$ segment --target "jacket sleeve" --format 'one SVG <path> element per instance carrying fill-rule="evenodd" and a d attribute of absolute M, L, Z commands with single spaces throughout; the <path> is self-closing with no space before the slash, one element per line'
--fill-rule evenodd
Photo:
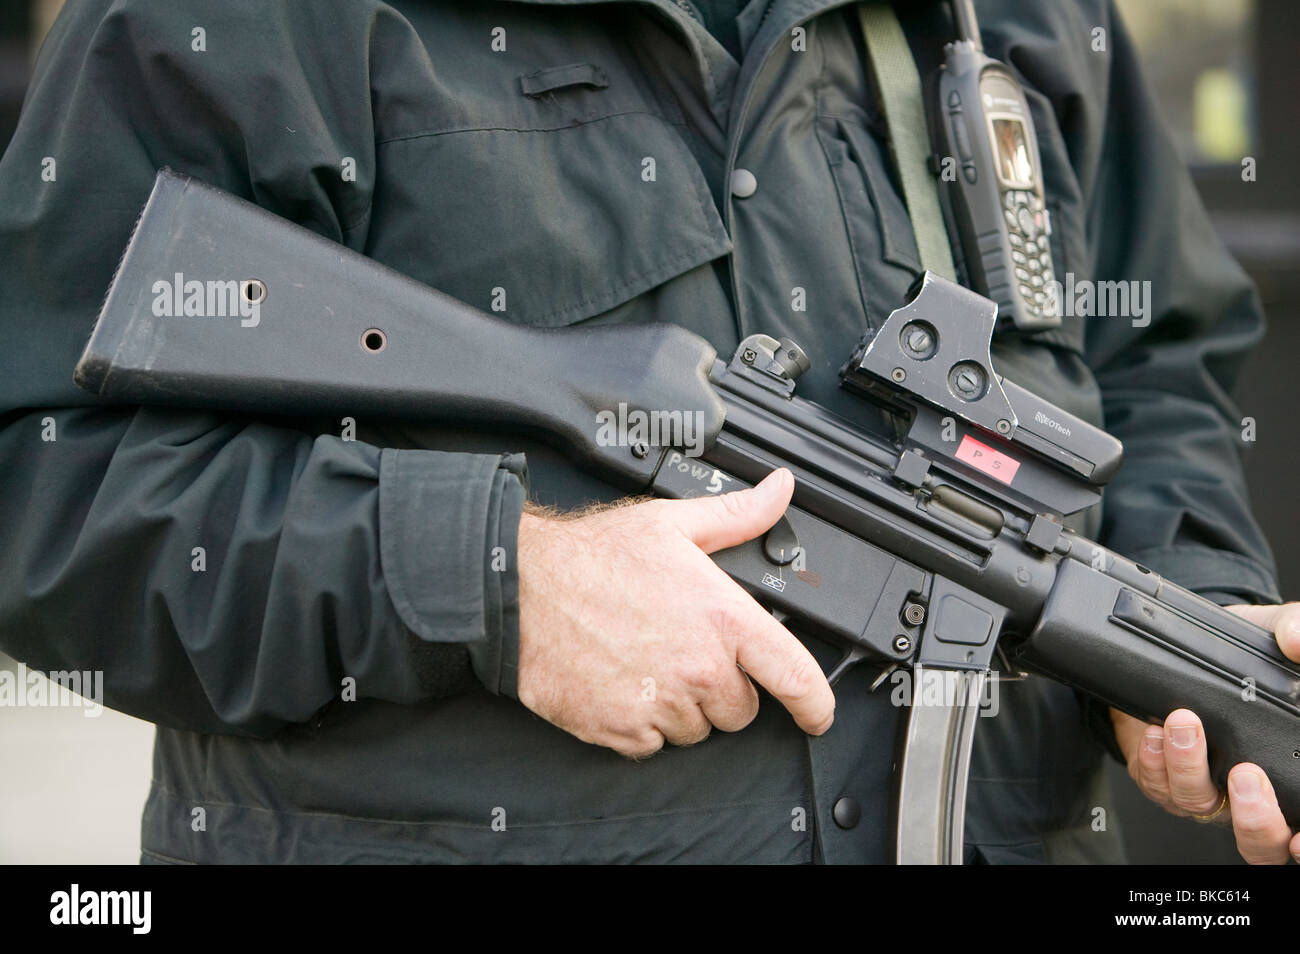
<path fill-rule="evenodd" d="M 243 0 L 166 4 L 124 0 L 86 0 L 68 5 L 43 46 L 15 136 L 0 165 L 0 343 L 5 365 L 0 395 L 0 648 L 39 670 L 102 670 L 106 705 L 150 721 L 195 731 L 263 736 L 310 717 L 354 678 L 356 695 L 407 704 L 483 683 L 492 691 L 511 693 L 517 628 L 513 558 L 497 573 L 494 547 L 512 555 L 525 490 L 522 458 L 383 448 L 314 432 L 298 422 L 151 408 L 100 407 L 71 383 L 72 370 L 157 169 L 165 164 L 239 194 L 344 244 L 363 249 L 373 181 L 371 58 L 409 55 L 411 40 L 382 5 L 336 2 L 305 4 Z M 339 174 L 343 156 L 355 160 L 355 182 Z"/>
<path fill-rule="evenodd" d="M 1093 279 L 1150 282 L 1149 315 L 1136 318 L 1093 317 L 1086 326 L 1086 354 L 1101 388 L 1106 428 L 1125 443 L 1126 461 L 1104 497 L 1102 542 L 1175 582 L 1223 602 L 1279 602 L 1271 551 L 1251 512 L 1241 465 L 1242 416 L 1229 397 L 1245 357 L 1263 334 L 1264 318 L 1254 285 L 1221 244 L 1141 76 L 1132 43 L 1112 4 L 1106 3 L 1111 55 L 1099 113 L 1104 119 L 1084 185 Z"/>

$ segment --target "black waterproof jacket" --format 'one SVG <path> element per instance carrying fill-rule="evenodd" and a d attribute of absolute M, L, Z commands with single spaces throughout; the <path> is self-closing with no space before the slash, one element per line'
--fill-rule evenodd
<path fill-rule="evenodd" d="M 839 683 L 836 725 L 822 738 L 807 738 L 770 698 L 749 728 L 635 763 L 555 730 L 513 699 L 517 636 L 514 573 L 489 570 L 494 546 L 512 554 L 527 470 L 533 498 L 566 507 L 615 494 L 538 443 L 492 433 L 462 433 L 362 418 L 352 440 L 339 421 L 100 406 L 72 383 L 72 370 L 155 173 L 164 164 L 235 193 L 469 303 L 527 325 L 671 321 L 700 333 L 725 355 L 754 330 L 796 338 L 814 359 L 799 392 L 846 414 L 857 399 L 838 391 L 835 372 L 857 340 L 900 303 L 920 267 L 852 6 L 826 0 L 753 0 L 739 18 L 740 62 L 703 29 L 686 2 L 437 2 L 429 0 L 73 0 L 44 43 L 20 122 L 0 170 L 0 649 L 40 669 L 103 669 L 107 704 L 158 724 L 153 783 L 143 819 L 143 858 L 174 862 L 511 861 L 887 861 L 891 775 L 900 713 L 863 668 Z M 978 0 L 985 47 L 1023 79 L 1039 135 L 1053 229 L 1047 251 L 1062 279 L 1150 282 L 1149 318 L 1076 316 L 1051 333 L 998 333 L 994 357 L 1004 375 L 1114 432 L 1127 446 L 1127 464 L 1083 529 L 1173 580 L 1226 601 L 1275 601 L 1270 554 L 1248 508 L 1239 463 L 1239 416 L 1227 397 L 1240 361 L 1263 327 L 1256 292 L 1219 243 L 1153 107 L 1124 29 L 1106 0 Z M 1005 687 L 999 717 L 981 720 L 970 789 L 969 856 L 995 860 L 1119 859 L 1116 823 L 1095 831 L 1103 735 L 1071 690 L 1036 679 Z M 898 6 L 923 71 L 952 34 L 940 7 L 918 0 Z M 757 188 L 728 188 L 741 167 Z"/>

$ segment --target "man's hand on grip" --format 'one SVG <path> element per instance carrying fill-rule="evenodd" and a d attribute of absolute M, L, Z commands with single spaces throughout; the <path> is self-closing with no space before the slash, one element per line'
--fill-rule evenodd
<path fill-rule="evenodd" d="M 1241 857 L 1250 863 L 1281 864 L 1293 857 L 1300 862 L 1300 833 L 1293 833 L 1284 818 L 1272 786 L 1262 768 L 1251 763 L 1239 763 L 1229 772 L 1227 797 L 1213 782 L 1209 769 L 1206 739 L 1201 721 L 1191 710 L 1179 709 L 1169 715 L 1162 726 L 1151 726 L 1112 708 L 1111 715 L 1121 749 L 1126 757 L 1129 773 L 1146 796 L 1173 814 L 1232 825 Z M 1274 633 L 1285 656 L 1300 662 L 1300 602 L 1278 605 L 1238 605 L 1225 608 Z"/>
<path fill-rule="evenodd" d="M 823 673 L 807 649 L 710 559 L 707 555 L 764 534 L 783 514 L 793 494 L 793 475 L 781 468 L 752 489 L 686 500 L 652 500 L 567 518 L 524 514 L 519 530 L 520 639 L 518 693 L 522 703 L 543 718 L 583 740 L 638 758 L 655 753 L 666 743 L 688 745 L 705 739 L 713 727 L 734 732 L 749 724 L 759 709 L 755 681 L 779 700 L 806 732 L 820 736 L 833 723 L 834 695 Z"/>

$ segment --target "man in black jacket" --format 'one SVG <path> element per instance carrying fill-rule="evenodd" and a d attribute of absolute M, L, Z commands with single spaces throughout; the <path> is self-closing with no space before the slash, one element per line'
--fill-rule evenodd
<path fill-rule="evenodd" d="M 0 382 L 1 647 L 34 667 L 103 669 L 107 704 L 158 724 L 153 787 L 145 810 L 142 857 L 154 861 L 880 861 L 888 858 L 892 747 L 900 713 L 861 666 L 830 692 L 815 666 L 830 649 L 785 631 L 710 564 L 704 553 L 763 531 L 790 498 L 788 474 L 734 498 L 616 508 L 569 520 L 525 508 L 524 457 L 533 500 L 565 510 L 615 495 L 535 442 L 376 420 L 314 421 L 97 405 L 71 384 L 71 371 L 156 170 L 165 164 L 235 193 L 467 302 L 527 325 L 675 321 L 728 353 L 753 330 L 795 337 L 815 359 L 799 392 L 833 409 L 848 410 L 834 374 L 847 349 L 901 301 L 920 264 L 851 4 L 812 0 L 568 4 L 353 0 L 303 2 L 87 0 L 69 5 L 44 44 L 18 130 L 0 165 L 0 248 L 7 263 L 0 306 L 7 370 Z M 1080 529 L 1177 582 L 1227 603 L 1277 603 L 1268 547 L 1248 512 L 1227 390 L 1262 321 L 1253 288 L 1219 245 L 1144 91 L 1126 34 L 1105 0 L 1034 4 L 980 3 L 986 49 L 1022 76 L 1040 138 L 1057 275 L 1152 282 L 1151 319 L 1073 318 L 1052 332 L 999 334 L 993 355 L 1001 372 L 1122 438 L 1129 462 Z M 1096 827 L 1102 747 L 1117 745 L 1104 713 L 1044 679 L 1006 688 L 999 717 L 981 721 L 970 792 L 969 860 L 1114 860 L 1121 856 L 1115 825 Z M 1204 770 L 1204 740 L 1192 715 L 1179 712 L 1159 731 L 1119 722 L 1118 740 L 1144 788 L 1179 812 L 1208 815 L 1226 806 Z M 1256 801 L 1232 791 L 1240 846 L 1252 860 L 1285 861 L 1289 837 L 1261 775 Z M 933 61 L 952 30 L 940 3 L 899 5 L 918 62 Z"/>

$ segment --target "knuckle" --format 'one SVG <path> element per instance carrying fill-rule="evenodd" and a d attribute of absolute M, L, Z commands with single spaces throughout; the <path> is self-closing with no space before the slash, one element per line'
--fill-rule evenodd
<path fill-rule="evenodd" d="M 1175 807 L 1167 788 L 1158 785 L 1154 785 L 1145 780 L 1139 780 L 1138 785 L 1139 789 L 1147 799 L 1164 808 L 1171 809 Z"/>
<path fill-rule="evenodd" d="M 668 740 L 675 746 L 683 747 L 695 745 L 706 740 L 711 733 L 712 725 L 705 720 L 700 720 L 699 724 L 694 724 L 681 730 Z"/>
<path fill-rule="evenodd" d="M 756 716 L 758 711 L 758 703 L 756 698 L 752 699 L 746 697 L 737 700 L 718 711 L 711 713 L 710 717 L 717 728 L 726 732 L 736 732 L 748 726 Z"/>
<path fill-rule="evenodd" d="M 695 689 L 711 690 L 722 684 L 724 680 L 729 674 L 729 669 L 734 668 L 734 664 L 717 655 L 704 655 L 683 661 L 680 676 L 684 683 Z"/>
<path fill-rule="evenodd" d="M 779 681 L 777 694 L 783 698 L 801 700 L 808 698 L 812 693 L 816 684 L 816 678 L 812 661 L 807 658 L 801 657 L 796 659 L 786 668 Z M 821 675 L 819 669 L 816 674 Z"/>
<path fill-rule="evenodd" d="M 1161 803 L 1167 803 L 1170 799 L 1170 792 L 1166 777 L 1159 772 L 1160 766 L 1152 766 L 1148 764 L 1139 764 L 1131 774 L 1140 789 L 1148 798 Z"/>
<path fill-rule="evenodd" d="M 664 744 L 664 738 L 658 733 L 649 730 L 630 737 L 624 737 L 618 745 L 614 746 L 615 750 L 625 757 L 634 760 L 642 760 L 647 759 L 661 751 Z"/>
<path fill-rule="evenodd" d="M 759 701 L 757 693 L 751 686 L 747 686 L 735 710 L 735 720 L 738 729 L 748 725 L 757 717 L 759 710 Z"/>
<path fill-rule="evenodd" d="M 1139 786 L 1145 791 L 1167 795 L 1170 791 L 1170 778 L 1161 765 L 1152 765 L 1147 762 L 1138 766 L 1135 778 Z"/>
<path fill-rule="evenodd" d="M 729 602 L 719 602 L 709 607 L 706 614 L 706 625 L 709 631 L 715 638 L 725 641 L 739 632 L 741 616 L 737 608 Z"/>
<path fill-rule="evenodd" d="M 753 715 L 744 713 L 736 712 L 738 713 L 730 713 L 725 716 L 719 717 L 716 727 L 723 732 L 737 732 L 748 726 L 753 719 Z"/>
<path fill-rule="evenodd" d="M 1178 808 L 1195 815 L 1205 815 L 1215 811 L 1221 802 L 1221 797 L 1217 792 L 1209 793 L 1200 791 L 1193 793 L 1184 793 L 1174 792 L 1174 802 Z"/>
<path fill-rule="evenodd" d="M 1195 794 L 1199 796 L 1203 793 L 1202 783 L 1208 775 L 1208 766 L 1204 758 L 1189 758 L 1172 755 L 1166 759 L 1166 769 L 1172 782 L 1186 790 L 1195 790 Z"/>
<path fill-rule="evenodd" d="M 1167 802 L 1171 800 L 1171 793 L 1168 785 L 1142 773 L 1137 780 L 1139 788 L 1150 798 L 1159 802 Z"/>
<path fill-rule="evenodd" d="M 747 495 L 743 490 L 729 493 L 722 494 L 715 498 L 718 502 L 719 513 L 728 523 L 741 519 L 746 515 L 747 507 Z"/>
<path fill-rule="evenodd" d="M 1272 820 L 1267 814 L 1259 812 L 1239 812 L 1233 818 L 1235 828 L 1238 835 L 1250 836 L 1254 841 L 1260 836 L 1268 835 L 1272 830 Z"/>

